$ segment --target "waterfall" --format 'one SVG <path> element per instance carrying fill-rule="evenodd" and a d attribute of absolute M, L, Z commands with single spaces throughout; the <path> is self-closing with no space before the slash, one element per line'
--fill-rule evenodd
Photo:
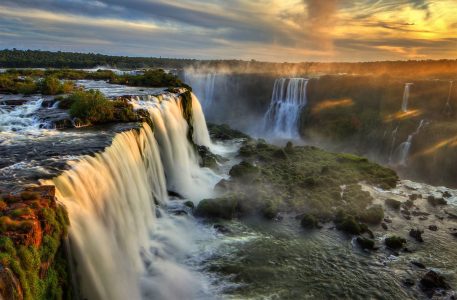
<path fill-rule="evenodd" d="M 184 81 L 192 87 L 193 91 L 196 95 L 201 101 L 201 105 L 206 113 L 212 106 L 214 101 L 215 95 L 215 89 L 216 77 L 217 77 L 216 73 L 199 73 L 192 70 L 184 70 Z"/>
<path fill-rule="evenodd" d="M 408 103 L 410 95 L 410 88 L 413 83 L 406 83 L 405 85 L 403 97 L 402 104 L 402 108 L 401 108 L 403 112 L 407 112 L 408 110 Z"/>
<path fill-rule="evenodd" d="M 425 120 L 421 120 L 418 126 L 414 132 L 408 136 L 407 140 L 405 142 L 401 143 L 399 147 L 398 148 L 399 158 L 398 163 L 403 166 L 407 166 L 407 161 L 414 136 L 419 135 L 420 131 L 425 124 Z"/>
<path fill-rule="evenodd" d="M 211 195 L 213 185 L 221 179 L 211 171 L 200 167 L 194 149 L 188 138 L 189 126 L 184 118 L 181 97 L 176 94 L 166 94 L 158 96 L 133 97 L 132 102 L 136 108 L 148 109 L 155 130 L 145 123 L 141 129 L 117 134 L 111 146 L 93 157 L 85 156 L 73 164 L 72 168 L 51 181 L 56 187 L 56 198 L 66 206 L 70 220 L 70 233 L 71 249 L 76 262 L 76 271 L 82 299 L 171 299 L 200 298 L 205 285 L 198 281 L 198 276 L 178 262 L 189 255 L 184 251 L 192 247 L 188 230 L 190 225 L 185 220 L 175 221 L 161 208 L 172 204 L 168 197 L 167 188 L 196 201 Z M 198 98 L 192 96 L 192 107 L 194 134 L 193 139 L 211 145 Z"/>
<path fill-rule="evenodd" d="M 298 138 L 298 123 L 300 116 L 301 109 L 307 104 L 307 99 L 306 90 L 308 82 L 308 79 L 300 78 L 280 78 L 275 81 L 270 105 L 264 117 L 264 127 L 268 135 L 275 137 L 286 138 Z"/>

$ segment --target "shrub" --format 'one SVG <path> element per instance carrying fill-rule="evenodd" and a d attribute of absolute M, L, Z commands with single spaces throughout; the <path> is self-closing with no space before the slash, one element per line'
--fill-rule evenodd
<path fill-rule="evenodd" d="M 70 109 L 70 115 L 75 118 L 76 118 L 96 124 L 97 123 L 103 123 L 113 121 L 114 117 L 114 107 L 113 103 L 103 96 L 103 94 L 99 91 L 90 90 L 88 91 L 78 91 L 69 96 L 68 101 L 72 102 Z"/>

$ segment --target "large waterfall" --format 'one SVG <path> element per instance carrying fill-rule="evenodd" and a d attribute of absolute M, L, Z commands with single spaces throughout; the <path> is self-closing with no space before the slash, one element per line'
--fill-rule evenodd
<path fill-rule="evenodd" d="M 209 110 L 212 106 L 214 101 L 215 95 L 216 73 L 200 73 L 193 70 L 184 70 L 184 81 L 192 86 L 193 91 L 196 95 L 201 101 L 202 106 L 205 112 Z"/>
<path fill-rule="evenodd" d="M 308 79 L 300 78 L 280 78 L 275 81 L 270 105 L 266 113 L 264 118 L 266 134 L 273 137 L 284 138 L 298 138 L 298 123 L 300 116 L 301 109 L 307 104 L 306 88 L 307 90 Z"/>
<path fill-rule="evenodd" d="M 408 103 L 410 95 L 410 87 L 414 84 L 412 83 L 406 83 L 404 89 L 402 104 L 402 106 L 401 108 L 403 112 L 407 112 L 408 110 Z"/>
<path fill-rule="evenodd" d="M 53 180 L 57 190 L 57 198 L 67 207 L 71 225 L 70 232 L 71 248 L 76 261 L 77 279 L 82 297 L 89 299 L 185 299 L 200 298 L 204 284 L 199 283 L 198 276 L 181 265 L 179 260 L 187 256 L 186 252 L 192 245 L 187 240 L 192 234 L 184 232 L 191 225 L 173 221 L 169 215 L 162 211 L 169 203 L 167 188 L 196 201 L 211 195 L 212 186 L 221 178 L 208 169 L 198 167 L 198 160 L 192 145 L 188 139 L 189 126 L 183 115 L 183 103 L 176 93 L 157 96 L 147 96 L 132 99 L 134 106 L 148 110 L 155 129 L 144 123 L 141 129 L 118 134 L 109 148 L 93 157 L 87 156 L 74 163 L 72 168 Z M 193 141 L 211 146 L 203 114 L 197 99 L 192 97 Z"/>

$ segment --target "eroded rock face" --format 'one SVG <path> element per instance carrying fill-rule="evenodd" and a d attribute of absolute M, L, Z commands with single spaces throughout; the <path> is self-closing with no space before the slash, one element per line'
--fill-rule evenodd
<path fill-rule="evenodd" d="M 1 194 L 0 199 L 0 284 L 0 295 L 5 299 L 41 299 L 45 294 L 52 298 L 62 292 L 63 287 L 66 283 L 66 260 L 56 259 L 62 253 L 61 242 L 67 233 L 68 219 L 64 208 L 56 203 L 54 186 L 26 187 L 22 192 L 14 194 Z M 57 286 L 50 285 L 47 277 L 52 268 L 52 274 L 60 279 Z M 60 261 L 58 266 L 56 260 Z"/>
<path fill-rule="evenodd" d="M 22 300 L 23 296 L 22 289 L 18 280 L 13 273 L 9 268 L 5 268 L 0 266 L 0 299 L 17 300 Z"/>

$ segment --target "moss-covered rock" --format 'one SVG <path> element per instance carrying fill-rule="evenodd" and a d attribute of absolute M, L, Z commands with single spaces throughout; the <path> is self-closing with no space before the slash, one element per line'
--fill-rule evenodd
<path fill-rule="evenodd" d="M 246 161 L 243 161 L 237 165 L 233 166 L 229 173 L 229 175 L 233 178 L 242 178 L 251 177 L 256 175 L 259 173 L 259 169 L 257 167 Z"/>
<path fill-rule="evenodd" d="M 197 207 L 195 213 L 197 216 L 202 217 L 215 219 L 219 218 L 224 219 L 231 219 L 237 216 L 240 211 L 238 199 L 234 196 L 228 196 L 226 197 L 217 198 L 211 199 L 205 199 L 200 202 Z"/>
<path fill-rule="evenodd" d="M 319 224 L 317 219 L 315 216 L 308 214 L 304 214 L 301 218 L 300 224 L 303 228 L 308 229 L 312 229 L 319 228 Z"/>
<path fill-rule="evenodd" d="M 406 239 L 396 236 L 389 236 L 391 237 L 387 237 L 384 242 L 386 246 L 394 250 L 397 250 L 402 248 L 406 243 L 407 242 Z"/>
<path fill-rule="evenodd" d="M 363 237 L 357 237 L 356 241 L 361 248 L 363 249 L 372 250 L 375 248 L 375 244 L 374 240 Z"/>
<path fill-rule="evenodd" d="M 386 206 L 387 206 L 395 210 L 399 210 L 401 205 L 401 201 L 396 200 L 392 199 L 386 199 L 385 202 Z"/>

